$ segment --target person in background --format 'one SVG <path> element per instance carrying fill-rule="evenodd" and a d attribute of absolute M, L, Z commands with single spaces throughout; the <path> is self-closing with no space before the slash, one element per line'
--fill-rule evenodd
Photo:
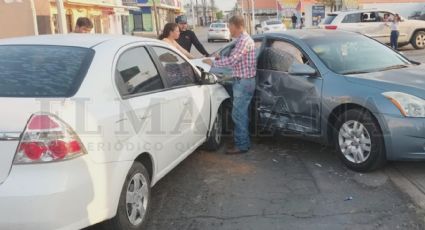
<path fill-rule="evenodd" d="M 159 39 L 165 42 L 179 50 L 182 53 L 188 58 L 190 59 L 194 59 L 195 57 L 192 55 L 186 50 L 179 45 L 176 40 L 178 39 L 180 35 L 180 31 L 178 25 L 175 23 L 167 23 L 164 27 L 162 34 L 159 37 Z"/>
<path fill-rule="evenodd" d="M 401 20 L 400 16 L 397 14 L 395 14 L 394 18 L 390 23 L 386 23 L 386 25 L 390 27 L 391 29 L 390 41 L 391 47 L 395 50 L 399 49 L 398 48 L 399 27 L 399 24 Z"/>
<path fill-rule="evenodd" d="M 74 33 L 90 33 L 93 28 L 93 24 L 89 18 L 85 17 L 79 17 L 77 20 L 76 25 L 74 31 Z"/>
<path fill-rule="evenodd" d="M 249 129 L 249 113 L 248 109 L 254 94 L 256 83 L 255 77 L 256 71 L 255 45 L 253 40 L 246 32 L 244 27 L 245 23 L 242 16 L 237 15 L 230 18 L 229 21 L 229 29 L 232 36 L 236 41 L 235 46 L 228 57 L 223 57 L 215 60 L 207 59 L 202 60 L 213 67 L 227 67 L 232 69 L 233 83 L 233 95 L 232 118 L 234 125 L 234 147 L 226 151 L 226 154 L 239 154 L 246 153 L 251 148 Z"/>
<path fill-rule="evenodd" d="M 177 43 L 182 47 L 188 52 L 190 53 L 192 45 L 193 44 L 200 53 L 204 56 L 209 56 L 209 54 L 203 46 L 199 41 L 195 33 L 192 31 L 188 29 L 187 18 L 187 17 L 183 15 L 179 15 L 181 16 L 176 17 L 176 23 L 178 24 L 180 31 L 180 36 L 177 40 Z"/>
<path fill-rule="evenodd" d="M 291 18 L 292 22 L 292 28 L 295 29 L 296 29 L 297 21 L 297 16 L 295 14 L 295 12 Z"/>

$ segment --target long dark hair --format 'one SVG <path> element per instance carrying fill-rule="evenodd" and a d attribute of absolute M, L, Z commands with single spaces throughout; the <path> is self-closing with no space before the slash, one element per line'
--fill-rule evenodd
<path fill-rule="evenodd" d="M 161 40 L 168 37 L 172 31 L 173 31 L 179 26 L 175 23 L 167 23 L 164 27 L 164 28 L 161 35 L 157 38 Z"/>

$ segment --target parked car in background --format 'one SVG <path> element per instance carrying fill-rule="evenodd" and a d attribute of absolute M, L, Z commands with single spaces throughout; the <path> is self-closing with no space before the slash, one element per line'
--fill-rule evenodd
<path fill-rule="evenodd" d="M 351 169 L 358 171 L 370 171 L 383 166 L 387 160 L 410 160 L 425 159 L 425 65 L 411 61 L 392 49 L 370 38 L 357 33 L 338 30 L 306 29 L 259 35 L 253 37 L 255 43 L 258 48 L 257 83 L 251 121 L 256 121 L 253 125 L 260 134 L 264 131 L 275 133 L 294 135 L 321 143 L 335 146 L 338 155 L 344 164 Z M 232 43 L 218 52 L 222 56 L 228 56 Z"/>
<path fill-rule="evenodd" d="M 281 21 L 273 19 L 269 19 L 271 20 L 268 20 L 261 22 L 260 26 L 256 26 L 257 34 L 267 33 L 271 33 L 281 31 L 285 31 L 286 29 L 286 27 Z"/>
<path fill-rule="evenodd" d="M 0 114 L 0 229 L 79 229 L 106 220 L 109 229 L 142 229 L 151 206 L 151 187 L 202 144 L 208 149 L 217 149 L 221 144 L 222 105 L 229 96 L 224 88 L 207 75 L 203 75 L 175 49 L 158 40 L 122 36 L 52 35 L 0 40 L 0 106 L 9 110 Z"/>
<path fill-rule="evenodd" d="M 390 27 L 385 25 L 384 18 L 385 15 L 389 15 L 390 19 L 394 18 L 395 13 L 387 10 L 365 9 L 366 10 L 346 11 L 342 11 L 329 13 L 321 27 L 327 29 L 335 30 L 336 29 L 344 30 L 361 33 L 377 40 L 388 45 L 390 42 Z M 403 18 L 402 19 L 399 27 L 400 33 L 398 41 L 400 46 L 406 45 L 410 43 L 416 49 L 425 49 L 425 21 L 415 20 L 410 20 Z"/>
<path fill-rule="evenodd" d="M 209 28 L 207 38 L 208 36 L 208 42 L 212 42 L 216 40 L 224 40 L 228 42 L 232 40 L 228 26 L 228 24 L 226 23 L 212 23 Z"/>

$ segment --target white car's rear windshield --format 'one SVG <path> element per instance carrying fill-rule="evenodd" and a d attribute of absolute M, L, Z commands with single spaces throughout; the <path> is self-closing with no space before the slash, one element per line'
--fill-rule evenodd
<path fill-rule="evenodd" d="M 279 21 L 278 21 L 267 21 L 266 24 L 269 25 L 278 25 L 283 23 Z"/>
<path fill-rule="evenodd" d="M 213 23 L 215 24 L 211 24 L 211 28 L 226 28 L 226 24 L 220 23 Z"/>
<path fill-rule="evenodd" d="M 94 51 L 92 49 L 76 47 L 62 46 L 36 45 L 2 45 L 0 48 L 0 97 L 70 97 L 74 95 L 80 86 L 94 55 Z"/>

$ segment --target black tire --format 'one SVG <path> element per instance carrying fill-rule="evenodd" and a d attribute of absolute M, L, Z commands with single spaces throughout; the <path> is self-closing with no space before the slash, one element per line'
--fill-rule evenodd
<path fill-rule="evenodd" d="M 424 49 L 425 47 L 425 31 L 417 31 L 412 38 L 411 41 L 412 46 L 416 49 Z"/>
<path fill-rule="evenodd" d="M 349 168 L 355 171 L 362 172 L 372 171 L 380 168 L 386 164 L 386 155 L 384 143 L 381 130 L 378 123 L 374 119 L 369 111 L 358 109 L 352 109 L 346 111 L 340 115 L 335 125 L 334 135 L 334 139 L 337 153 L 342 162 Z M 358 154 L 354 155 L 351 151 L 358 151 L 365 148 L 365 152 L 360 155 Z M 351 132 L 351 135 L 346 134 L 350 132 L 345 132 L 347 127 Z M 350 129 L 350 124 L 353 123 L 353 129 Z M 358 156 L 363 156 L 364 159 L 360 160 Z M 354 131 L 354 127 L 358 127 L 357 132 Z M 344 148 L 346 153 L 348 151 L 347 155 L 344 154 L 343 150 Z M 363 130 L 361 135 L 359 134 L 359 130 Z M 346 128 L 342 126 L 346 124 Z M 362 129 L 360 129 L 360 125 L 362 125 Z"/>
<path fill-rule="evenodd" d="M 151 201 L 151 192 L 149 175 L 146 169 L 142 163 L 138 162 L 134 162 L 127 175 L 121 193 L 118 206 L 117 213 L 115 217 L 103 223 L 103 229 L 114 230 L 139 230 L 143 229 L 146 224 L 146 220 L 150 213 Z M 143 197 L 138 197 L 141 202 L 146 201 L 146 205 L 145 211 L 143 217 L 141 217 L 141 222 L 136 225 L 131 223 L 127 214 L 129 205 L 127 203 L 127 190 L 133 188 L 134 190 L 134 179 L 135 175 L 143 177 L 147 186 L 146 190 L 147 196 L 142 198 Z"/>
<path fill-rule="evenodd" d="M 221 105 L 218 110 L 216 118 L 214 121 L 213 125 L 212 125 L 210 134 L 204 145 L 205 150 L 214 151 L 218 150 L 221 146 L 222 142 L 223 122 L 223 109 Z"/>

